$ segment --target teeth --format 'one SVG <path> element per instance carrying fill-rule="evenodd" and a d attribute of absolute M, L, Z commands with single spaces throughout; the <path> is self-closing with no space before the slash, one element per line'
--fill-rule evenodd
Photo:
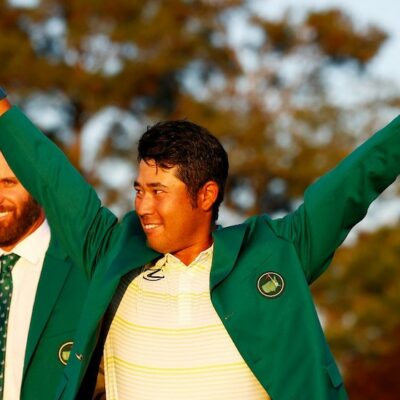
<path fill-rule="evenodd" d="M 150 229 L 148 230 L 152 229 L 154 229 L 159 226 L 155 224 L 146 224 L 144 225 L 145 229 Z"/>
<path fill-rule="evenodd" d="M 0 218 L 7 216 L 7 215 L 11 213 L 8 211 L 4 212 L 0 212 Z"/>

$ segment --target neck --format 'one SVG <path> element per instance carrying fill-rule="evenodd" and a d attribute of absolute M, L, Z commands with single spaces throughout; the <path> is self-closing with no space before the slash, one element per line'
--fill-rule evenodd
<path fill-rule="evenodd" d="M 189 247 L 175 252 L 171 252 L 171 254 L 175 256 L 177 258 L 183 263 L 187 266 L 189 266 L 197 257 L 201 252 L 207 249 L 212 245 L 213 241 L 211 234 L 207 239 L 207 240 L 200 242 L 196 243 Z"/>

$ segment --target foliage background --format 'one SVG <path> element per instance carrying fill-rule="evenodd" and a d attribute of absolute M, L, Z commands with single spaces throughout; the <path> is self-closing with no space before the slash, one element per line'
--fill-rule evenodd
<path fill-rule="evenodd" d="M 135 142 L 146 126 L 162 119 L 188 118 L 207 127 L 221 139 L 230 154 L 231 172 L 222 218 L 223 223 L 234 223 L 254 213 L 267 212 L 276 216 L 292 211 L 300 201 L 304 189 L 319 176 L 331 168 L 354 147 L 398 113 L 399 91 L 393 83 L 372 76 L 367 68 L 387 39 L 387 33 L 375 26 L 358 27 L 341 9 L 310 11 L 300 18 L 289 11 L 278 19 L 267 19 L 256 12 L 250 0 L 209 1 L 205 0 L 114 0 L 110 2 L 98 0 L 39 0 L 34 8 L 15 7 L 12 1 L 1 0 L 0 5 L 0 81 L 9 91 L 11 96 L 55 142 L 61 146 L 71 160 L 95 186 L 105 203 L 120 215 L 132 207 L 133 194 L 131 184 L 135 171 Z M 339 361 L 352 399 L 397 399 L 400 387 L 396 377 L 400 353 L 400 274 L 398 270 L 400 255 L 400 233 L 395 220 L 391 226 L 360 234 L 338 252 L 330 269 L 313 287 L 321 319 L 336 357 Z M 386 193 L 386 198 L 397 199 L 397 186 Z M 348 82 L 344 91 L 336 82 Z"/>

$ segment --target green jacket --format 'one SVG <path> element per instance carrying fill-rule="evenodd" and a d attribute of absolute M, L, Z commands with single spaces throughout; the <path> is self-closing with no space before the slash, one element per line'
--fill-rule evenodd
<path fill-rule="evenodd" d="M 251 218 L 242 224 L 214 231 L 214 253 L 210 281 L 211 299 L 217 313 L 242 356 L 273 400 L 330 400 L 347 398 L 341 377 L 324 337 L 308 286 L 328 267 L 336 249 L 343 241 L 352 227 L 363 218 L 369 205 L 396 177 L 400 170 L 400 117 L 371 138 L 330 172 L 321 178 L 306 191 L 303 204 L 293 213 L 281 219 L 272 220 L 266 215 Z M 102 207 L 94 191 L 70 165 L 65 156 L 30 123 L 15 107 L 0 118 L 0 147 L 12 168 L 25 186 L 44 206 L 48 219 L 74 262 L 84 266 L 91 284 L 77 331 L 73 353 L 65 370 L 57 399 L 73 399 L 85 374 L 98 338 L 102 318 L 117 288 L 122 276 L 152 260 L 160 256 L 147 246 L 136 212 L 131 212 L 119 223 L 110 211 Z"/>
<path fill-rule="evenodd" d="M 44 262 L 35 298 L 31 319 L 26 349 L 20 398 L 22 400 L 53 400 L 64 369 L 68 355 L 69 343 L 73 341 L 77 324 L 88 288 L 89 281 L 81 269 L 74 265 L 53 237 L 52 237 Z"/>

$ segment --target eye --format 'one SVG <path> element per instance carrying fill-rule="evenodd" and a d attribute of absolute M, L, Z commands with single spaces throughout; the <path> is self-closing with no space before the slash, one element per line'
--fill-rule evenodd
<path fill-rule="evenodd" d="M 136 196 L 141 196 L 143 193 L 142 189 L 138 188 L 140 187 L 135 187 L 134 189 L 136 193 Z"/>
<path fill-rule="evenodd" d="M 1 181 L 3 187 L 11 187 L 15 186 L 18 182 L 16 179 L 12 179 L 6 178 Z"/>

